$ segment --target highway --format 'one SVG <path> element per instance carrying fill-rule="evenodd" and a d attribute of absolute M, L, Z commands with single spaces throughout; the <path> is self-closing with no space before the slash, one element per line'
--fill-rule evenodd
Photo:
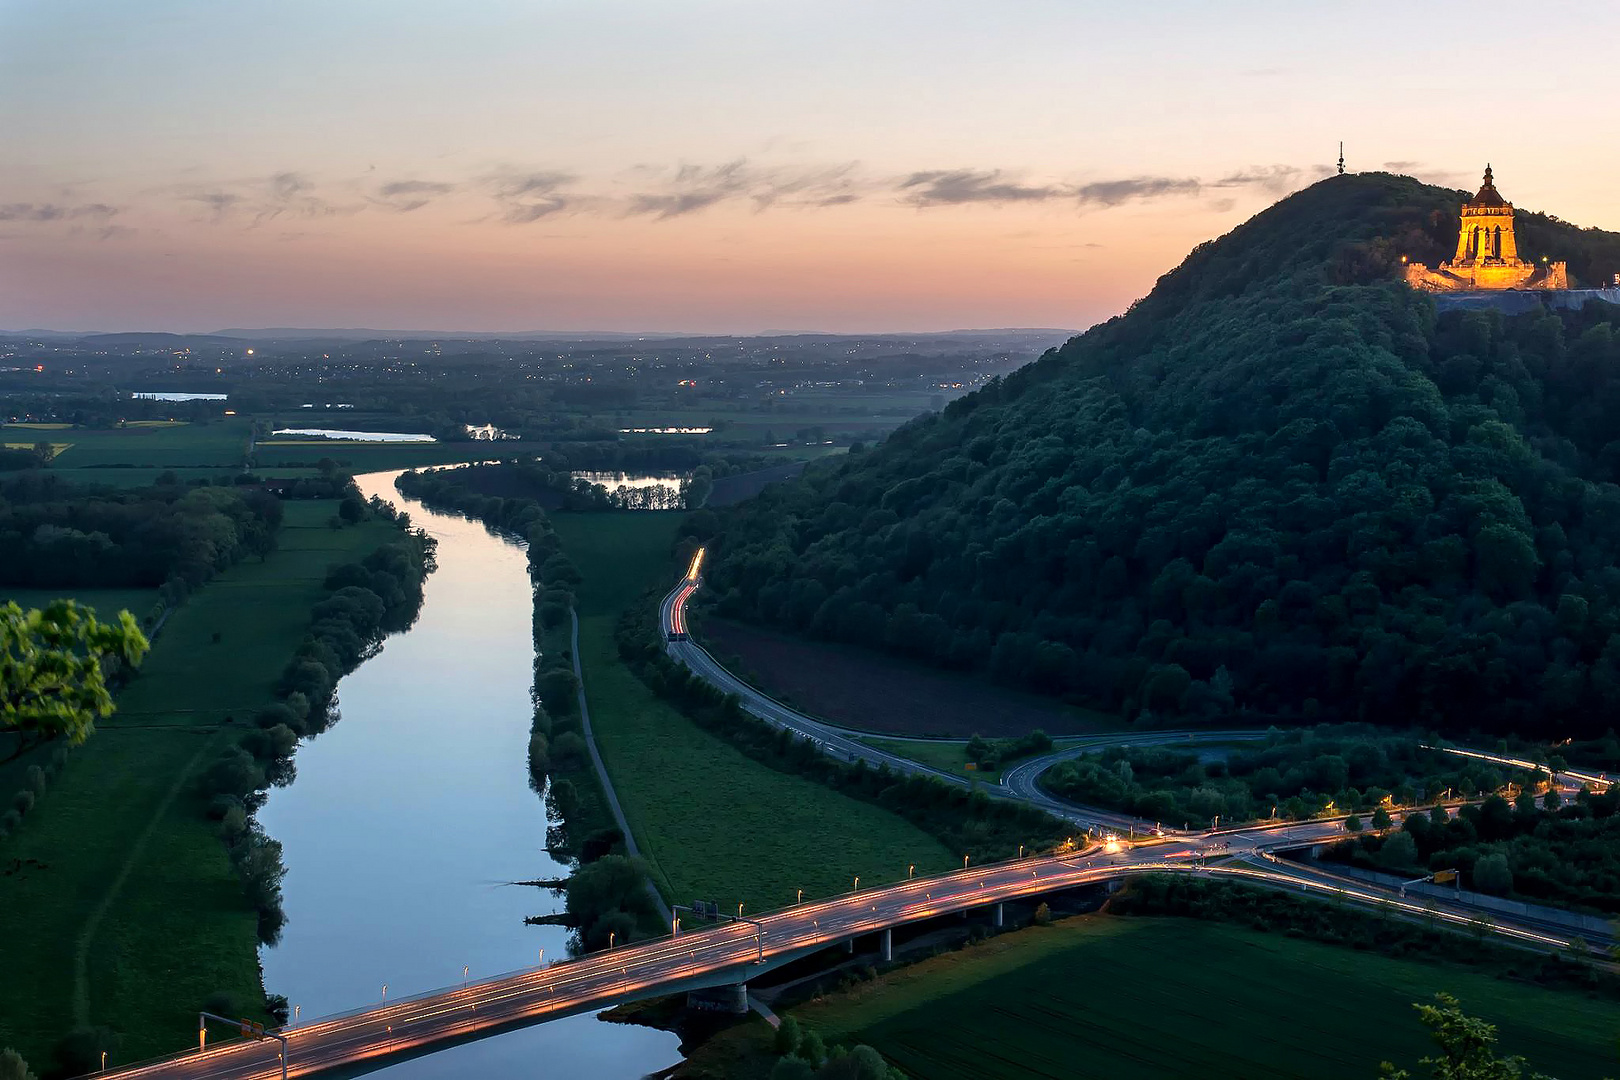
<path fill-rule="evenodd" d="M 1083 849 L 1024 858 L 860 890 L 737 921 L 672 928 L 672 935 L 543 967 L 533 967 L 284 1029 L 274 1034 L 286 1040 L 286 1060 L 276 1039 L 240 1039 L 99 1075 L 122 1077 L 238 1080 L 313 1075 L 342 1067 L 350 1075 L 412 1051 L 644 998 L 737 983 L 816 950 L 896 926 L 1144 873 L 1174 873 L 1233 878 L 1280 889 L 1335 896 L 1401 917 L 1427 919 L 1459 927 L 1482 925 L 1515 943 L 1540 950 L 1569 948 L 1575 941 L 1570 931 L 1430 898 L 1410 901 L 1389 891 L 1279 860 L 1271 853 L 1342 838 L 1342 820 L 1262 824 L 1196 834 L 1171 831 L 1137 845 L 1113 836 Z M 838 729 L 795 712 L 737 680 L 685 638 L 685 604 L 699 585 L 700 551 L 686 579 L 663 600 L 662 620 L 671 653 L 744 700 L 749 711 L 820 742 L 827 752 L 961 783 L 959 778 L 867 747 Z M 1048 805 L 1033 783 L 1040 762 L 1084 751 L 1070 747 L 1013 771 L 1005 796 Z M 1056 803 L 1064 818 L 1108 832 L 1133 824 L 1123 816 Z M 1187 733 L 1157 733 L 1165 741 L 1184 742 Z M 1207 733 L 1206 739 L 1230 739 L 1239 733 Z"/>
<path fill-rule="evenodd" d="M 1339 894 L 1348 899 L 1465 925 L 1479 916 L 1394 899 L 1376 889 L 1297 875 L 1286 864 L 1201 863 L 1227 843 L 1234 854 L 1256 854 L 1279 842 L 1295 843 L 1340 835 L 1337 822 L 1312 822 L 1190 840 L 1176 839 L 1134 847 L 1113 842 L 1070 854 L 1033 857 L 850 893 L 760 916 L 755 923 L 712 925 L 563 963 L 533 968 L 284 1030 L 288 1048 L 288 1076 L 302 1076 L 381 1059 L 419 1047 L 700 986 L 743 982 L 754 972 L 825 946 L 906 923 L 1135 874 L 1167 872 L 1243 878 L 1274 887 Z M 113 1071 L 111 1077 L 267 1079 L 281 1074 L 280 1044 L 269 1041 L 234 1041 L 151 1064 Z M 1493 930 L 1542 949 L 1567 947 L 1567 938 L 1535 928 L 1498 923 Z"/>

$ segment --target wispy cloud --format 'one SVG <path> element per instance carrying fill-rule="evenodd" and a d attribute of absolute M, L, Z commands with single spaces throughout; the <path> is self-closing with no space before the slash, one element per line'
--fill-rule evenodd
<path fill-rule="evenodd" d="M 422 208 L 435 199 L 449 194 L 457 190 L 457 185 L 451 183 L 416 180 L 404 180 L 387 183 L 378 187 L 372 200 L 374 204 L 398 213 L 406 213 Z"/>
<path fill-rule="evenodd" d="M 577 206 L 577 197 L 562 190 L 577 180 L 575 174 L 559 171 L 505 171 L 485 178 L 483 183 L 496 202 L 500 220 L 513 224 L 525 224 L 563 212 Z"/>
<path fill-rule="evenodd" d="M 1063 188 L 1054 185 L 1042 186 L 1027 185 L 1004 179 L 1001 170 L 978 171 L 962 169 L 915 172 L 903 179 L 898 186 L 904 201 L 920 207 L 974 203 L 990 203 L 1037 202 L 1062 197 L 1067 194 Z"/>
<path fill-rule="evenodd" d="M 637 218 L 665 221 L 736 207 L 762 212 L 828 209 L 858 204 L 931 210 L 983 206 L 1044 206 L 1056 211 L 1104 210 L 1135 203 L 1206 196 L 1209 208 L 1228 210 L 1247 195 L 1281 196 L 1331 172 L 1328 166 L 1256 165 L 1207 180 L 1188 176 L 1036 177 L 1009 167 L 969 167 L 918 170 L 897 175 L 872 172 L 854 161 L 831 164 L 762 164 L 741 158 L 716 164 L 639 165 L 613 174 L 588 175 L 562 168 L 502 165 L 482 175 L 429 179 L 408 175 L 390 180 L 372 170 L 347 177 L 319 178 L 297 169 L 238 179 L 207 181 L 194 178 L 141 192 L 143 198 L 191 208 L 191 220 L 255 228 L 275 221 L 282 230 L 297 230 L 301 222 L 368 212 L 408 214 L 439 203 L 467 212 L 464 221 L 522 225 L 569 216 Z M 0 204 L 0 222 L 106 224 L 116 215 L 133 211 L 100 202 L 76 202 L 57 193 L 52 201 Z"/>
<path fill-rule="evenodd" d="M 103 203 L 95 203 L 67 206 L 45 203 L 13 203 L 0 205 L 0 222 L 32 222 L 39 223 L 90 219 L 107 220 L 119 213 L 119 208 Z"/>
<path fill-rule="evenodd" d="M 1111 207 L 1134 201 L 1176 196 L 1198 195 L 1203 186 L 1198 179 L 1144 176 L 1093 182 L 1080 185 L 1074 193 L 1079 203 Z"/>
<path fill-rule="evenodd" d="M 1253 166 L 1228 175 L 1210 183 L 1213 188 L 1257 188 L 1270 194 L 1279 196 L 1293 191 L 1307 183 L 1327 176 L 1331 171 L 1328 166 L 1316 166 L 1306 169 L 1295 166 L 1275 164 L 1267 166 Z"/>
<path fill-rule="evenodd" d="M 629 216 L 644 215 L 660 220 L 691 214 L 730 200 L 744 200 L 760 211 L 775 207 L 822 207 L 844 205 L 861 200 L 872 187 L 872 183 L 858 176 L 855 162 L 831 166 L 795 167 L 762 167 L 751 165 L 745 158 L 713 166 L 684 164 L 672 170 L 644 166 L 637 170 L 639 190 L 631 195 L 622 212 Z"/>

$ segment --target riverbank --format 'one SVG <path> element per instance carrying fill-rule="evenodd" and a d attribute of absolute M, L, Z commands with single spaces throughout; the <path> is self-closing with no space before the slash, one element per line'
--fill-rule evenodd
<path fill-rule="evenodd" d="M 250 727 L 253 715 L 273 700 L 277 680 L 308 630 L 311 606 L 322 597 L 328 568 L 360 558 L 398 535 L 391 523 L 371 521 L 337 530 L 328 527 L 337 501 L 287 502 L 275 553 L 231 567 L 174 611 L 137 677 L 118 696 L 119 710 L 76 752 L 28 820 L 0 849 L 0 927 L 7 977 L 0 981 L 0 1046 L 12 1045 L 38 1067 L 47 1063 L 54 1041 L 76 1026 L 102 1026 L 119 1033 L 115 1062 L 170 1051 L 194 1038 L 196 1010 L 205 999 L 223 993 L 257 1016 L 263 998 L 255 949 L 257 919 L 195 784 L 198 772 Z"/>
<path fill-rule="evenodd" d="M 538 635 L 525 541 L 453 511 L 439 512 L 395 490 L 391 473 L 357 477 L 364 492 L 390 499 L 439 544 L 419 619 L 339 683 L 342 721 L 299 753 L 297 782 L 274 792 L 259 817 L 283 845 L 288 872 L 284 888 L 288 925 L 280 943 L 263 953 L 266 988 L 301 1008 L 301 1023 L 340 1009 L 388 1000 L 463 981 L 536 965 L 566 957 L 572 933 L 565 927 L 524 925 L 525 916 L 555 914 L 563 905 L 555 889 L 516 882 L 561 881 L 572 873 L 560 821 L 531 785 L 528 761 L 537 640 L 551 659 L 566 652 L 567 620 L 557 634 Z M 548 1070 L 613 1080 L 631 1080 L 679 1060 L 678 1039 L 664 1032 L 605 1025 L 589 1014 L 501 1034 L 386 1067 L 386 1080 L 440 1080 L 445 1077 L 526 1075 L 542 1060 Z"/>

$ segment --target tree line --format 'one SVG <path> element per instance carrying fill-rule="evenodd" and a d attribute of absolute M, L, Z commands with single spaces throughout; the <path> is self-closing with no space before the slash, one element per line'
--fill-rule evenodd
<path fill-rule="evenodd" d="M 182 594 L 248 555 L 265 556 L 274 549 L 283 507 L 274 495 L 252 488 L 154 486 L 135 490 L 79 487 L 49 473 L 27 472 L 0 481 L 0 585 L 35 588 L 167 587 Z"/>
<path fill-rule="evenodd" d="M 1381 815 L 1385 826 L 1391 805 L 1411 805 L 1446 797 L 1471 798 L 1496 791 L 1511 779 L 1523 783 L 1532 779 L 1524 770 L 1505 770 L 1487 762 L 1465 759 L 1424 748 L 1425 739 L 1417 733 L 1394 734 L 1358 724 L 1269 732 L 1262 742 L 1239 744 L 1215 755 L 1169 746 L 1118 746 L 1057 763 L 1041 780 L 1048 791 L 1081 804 L 1102 806 L 1173 826 L 1209 826 L 1217 817 L 1226 824 L 1271 817 L 1300 821 L 1334 812 Z"/>

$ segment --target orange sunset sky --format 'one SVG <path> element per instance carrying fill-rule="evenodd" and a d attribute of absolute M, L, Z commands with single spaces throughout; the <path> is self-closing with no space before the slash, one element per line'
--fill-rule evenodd
<path fill-rule="evenodd" d="M 1507 199 L 1582 224 L 1620 230 L 1620 90 L 1612 73 L 1620 10 L 1604 4 L 1167 2 L 1126 5 L 1051 0 L 739 2 L 484 0 L 0 0 L 0 328 L 195 330 L 271 326 L 460 330 L 861 331 L 1007 326 L 1083 327 L 1121 310 L 1191 248 L 1331 170 L 1342 137 L 1351 170 L 1388 168 L 1471 191 L 1488 160 Z"/>

